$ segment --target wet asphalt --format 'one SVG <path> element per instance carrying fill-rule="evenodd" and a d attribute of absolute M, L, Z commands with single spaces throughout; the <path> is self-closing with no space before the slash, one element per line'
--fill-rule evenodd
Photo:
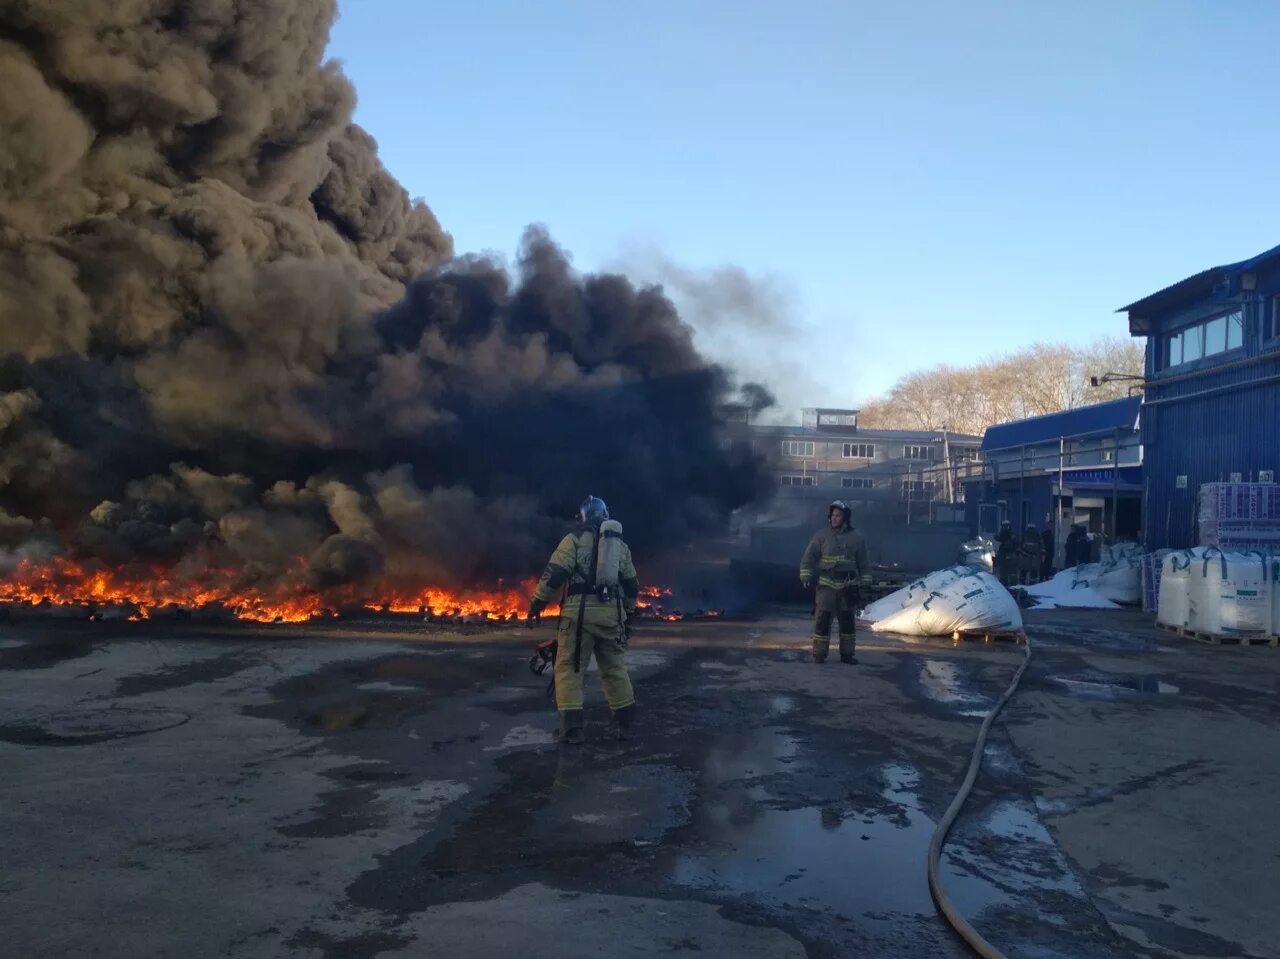
<path fill-rule="evenodd" d="M 635 739 L 621 745 L 604 738 L 607 716 L 594 675 L 588 677 L 588 744 L 557 748 L 544 683 L 525 666 L 533 634 L 520 630 L 451 635 L 412 622 L 253 630 L 10 623 L 0 639 L 0 796 L 12 826 L 1 839 L 0 922 L 19 956 L 311 956 L 318 957 L 654 954 L 958 957 L 970 954 L 935 913 L 926 885 L 925 854 L 933 828 L 960 782 L 978 726 L 1022 659 L 1018 647 L 862 636 L 859 666 L 809 662 L 803 611 L 780 609 L 752 621 L 646 626 L 630 651 L 641 711 Z M 1095 862 L 1095 825 L 1075 849 L 1076 784 L 1103 806 L 1145 787 L 1056 768 L 1018 741 L 1050 720 L 1079 739 L 1084 756 L 1109 740 L 1097 734 L 1123 710 L 1182 709 L 1206 679 L 1174 664 L 1166 639 L 1133 621 L 1056 614 L 1031 627 L 1037 651 L 1024 702 L 993 730 L 981 780 L 944 856 L 944 886 L 971 921 L 1010 957 L 1266 955 L 1180 915 L 1193 901 L 1157 910 L 1113 894 L 1154 879 Z M 1272 672 L 1236 706 L 1267 721 L 1275 689 Z"/>

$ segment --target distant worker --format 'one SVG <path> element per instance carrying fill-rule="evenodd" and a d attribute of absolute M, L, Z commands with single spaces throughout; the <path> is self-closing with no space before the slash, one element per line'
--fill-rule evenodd
<path fill-rule="evenodd" d="M 813 536 L 802 557 L 799 573 L 802 585 L 807 589 L 816 585 L 812 646 L 814 663 L 824 663 L 829 653 L 832 616 L 839 618 L 839 648 L 841 663 L 856 664 L 856 616 L 862 585 L 870 583 L 870 566 L 863 537 L 852 528 L 850 509 L 846 502 L 838 500 L 829 504 L 827 525 Z"/>
<path fill-rule="evenodd" d="M 630 738 L 635 712 L 634 692 L 625 663 L 625 648 L 629 635 L 628 619 L 634 612 L 640 589 L 630 550 L 623 540 L 621 523 L 610 519 L 605 502 L 589 495 L 580 506 L 578 528 L 560 541 L 538 583 L 528 610 L 527 625 L 533 626 L 561 587 L 564 591 L 558 628 L 554 674 L 555 696 L 559 719 L 558 742 L 577 745 L 584 741 L 583 711 L 584 696 L 582 675 L 595 654 L 605 695 L 612 713 L 611 738 L 622 740 Z"/>
<path fill-rule="evenodd" d="M 1088 562 L 1089 546 L 1084 525 L 1074 524 L 1064 544 L 1064 562 L 1065 568 L 1073 568 Z"/>
<path fill-rule="evenodd" d="M 1042 540 L 1043 554 L 1040 571 L 1040 577 L 1042 581 L 1047 581 L 1052 577 L 1056 547 L 1054 526 L 1047 521 L 1041 535 Z"/>
<path fill-rule="evenodd" d="M 1012 532 L 1011 524 L 1008 520 L 1001 522 L 1001 527 L 996 537 L 996 545 L 995 568 L 997 576 L 1003 584 L 1007 586 L 1015 584 L 1019 570 L 1019 548 Z"/>
<path fill-rule="evenodd" d="M 1021 573 L 1020 582 L 1027 585 L 1037 582 L 1043 558 L 1043 543 L 1040 532 L 1036 528 L 1034 524 L 1028 524 L 1025 530 L 1021 547 Z"/>

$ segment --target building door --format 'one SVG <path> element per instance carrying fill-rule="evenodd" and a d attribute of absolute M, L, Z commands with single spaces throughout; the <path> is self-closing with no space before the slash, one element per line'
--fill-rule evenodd
<path fill-rule="evenodd" d="M 982 536 L 994 537 L 998 531 L 999 525 L 1000 505 L 996 503 L 983 503 L 978 505 L 978 534 Z"/>

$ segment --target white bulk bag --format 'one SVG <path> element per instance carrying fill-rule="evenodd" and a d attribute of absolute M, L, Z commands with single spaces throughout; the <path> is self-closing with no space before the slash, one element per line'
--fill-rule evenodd
<path fill-rule="evenodd" d="M 1167 555 L 1163 561 L 1157 606 L 1157 623 L 1174 628 L 1184 628 L 1189 625 L 1190 607 L 1190 579 L 1192 563 L 1195 555 L 1192 551 L 1188 550 Z"/>
<path fill-rule="evenodd" d="M 1017 630 L 1022 628 L 1022 619 L 1017 603 L 1009 592 L 993 575 L 979 571 L 971 571 L 968 575 L 954 579 L 915 603 L 874 623 L 870 628 L 877 632 L 890 632 L 911 635 L 948 635 L 956 631 L 994 630 L 998 629 Z"/>
<path fill-rule="evenodd" d="M 1273 555 L 1268 562 L 1270 584 L 1272 593 L 1270 631 L 1272 635 L 1280 635 L 1280 557 Z"/>
<path fill-rule="evenodd" d="M 921 601 L 934 591 L 943 587 L 962 576 L 967 576 L 975 571 L 970 567 L 958 565 L 935 571 L 868 605 L 861 613 L 862 619 L 874 622 Z"/>
<path fill-rule="evenodd" d="M 1109 564 L 1105 563 L 1093 574 L 1090 585 L 1101 596 L 1116 603 L 1131 605 L 1140 604 L 1142 599 L 1141 567 L 1140 562 L 1131 557 L 1124 557 Z"/>
<path fill-rule="evenodd" d="M 1191 573 L 1192 591 L 1192 629 L 1214 636 L 1262 636 L 1270 633 L 1272 606 L 1269 571 L 1263 556 L 1257 553 L 1225 553 L 1216 549 L 1208 549 L 1199 563 L 1193 565 Z"/>

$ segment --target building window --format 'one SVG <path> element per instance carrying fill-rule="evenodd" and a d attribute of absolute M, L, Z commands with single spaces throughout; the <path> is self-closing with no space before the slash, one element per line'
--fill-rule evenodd
<path fill-rule="evenodd" d="M 1169 368 L 1188 363 L 1241 347 L 1243 343 L 1243 313 L 1239 310 L 1187 328 L 1166 337 L 1165 367 Z"/>
<path fill-rule="evenodd" d="M 926 500 L 932 498 L 934 487 L 933 481 L 905 479 L 902 486 L 902 495 L 904 499 L 919 500 Z"/>
<path fill-rule="evenodd" d="M 925 445 L 904 445 L 903 457 L 908 460 L 925 461 L 931 461 L 935 458 L 936 452 L 934 447 Z"/>
<path fill-rule="evenodd" d="M 842 454 L 844 458 L 874 459 L 875 449 L 874 444 L 860 443 L 844 443 Z"/>
<path fill-rule="evenodd" d="M 1114 462 L 1115 456 L 1115 451 L 1111 449 L 1104 449 L 1101 453 L 1101 462 L 1106 463 Z"/>
<path fill-rule="evenodd" d="M 849 427 L 856 429 L 857 423 L 857 414 L 852 412 L 844 413 L 838 413 L 824 412 L 817 415 L 817 424 L 819 427 L 826 426 Z"/>
<path fill-rule="evenodd" d="M 1280 295 L 1274 295 L 1263 319 L 1263 338 L 1264 342 L 1280 338 Z"/>
<path fill-rule="evenodd" d="M 815 479 L 813 476 L 785 474 L 780 477 L 781 486 L 786 487 L 811 487 L 815 486 Z"/>
<path fill-rule="evenodd" d="M 849 489 L 870 489 L 874 487 L 874 482 L 871 478 L 857 477 L 841 477 L 841 487 Z"/>
<path fill-rule="evenodd" d="M 977 459 L 978 449 L 971 447 L 955 447 L 952 451 L 952 455 L 957 462 L 969 462 Z"/>
<path fill-rule="evenodd" d="M 782 449 L 782 455 L 796 457 L 814 457 L 815 445 L 813 441 L 792 441 L 784 440 L 781 445 Z"/>

